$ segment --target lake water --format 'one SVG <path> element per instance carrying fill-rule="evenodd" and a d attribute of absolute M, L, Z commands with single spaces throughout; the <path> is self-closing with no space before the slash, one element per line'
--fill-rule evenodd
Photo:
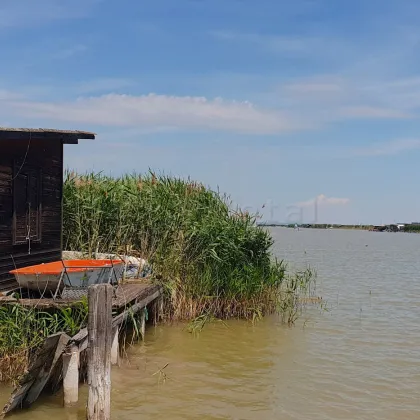
<path fill-rule="evenodd" d="M 192 336 L 180 326 L 150 327 L 147 331 L 145 344 L 137 345 L 127 350 L 128 361 L 112 371 L 112 418 L 120 420 L 149 419 L 181 419 L 336 420 L 341 419 L 420 420 L 420 235 L 337 230 L 299 230 L 277 228 L 272 231 L 276 240 L 275 253 L 299 268 L 309 265 L 318 270 L 317 293 L 327 301 L 327 311 L 317 307 L 309 308 L 293 329 L 282 325 L 276 317 L 268 318 L 254 326 L 246 322 L 219 323 L 207 326 L 199 336 Z M 87 387 L 81 387 L 80 406 L 72 410 L 62 410 L 60 396 L 43 398 L 32 410 L 14 415 L 16 419 L 84 419 L 84 406 L 87 396 Z M 0 403 L 6 402 L 8 389 L 0 388 Z"/>

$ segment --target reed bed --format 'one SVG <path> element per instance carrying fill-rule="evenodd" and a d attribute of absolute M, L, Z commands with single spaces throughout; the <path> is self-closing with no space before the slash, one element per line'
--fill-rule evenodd
<path fill-rule="evenodd" d="M 88 314 L 88 304 L 87 297 L 83 297 L 80 301 L 66 307 L 44 310 L 34 307 L 25 307 L 17 303 L 13 303 L 0 306 L 0 382 L 16 384 L 26 372 L 30 363 L 31 359 L 47 337 L 58 332 L 63 332 L 72 337 L 83 328 L 87 326 Z M 137 315 L 132 314 L 125 322 L 124 331 L 121 337 L 126 343 L 129 335 L 132 341 L 140 339 L 140 333 L 138 328 L 139 320 Z"/>
<path fill-rule="evenodd" d="M 160 175 L 150 172 L 145 175 L 132 174 L 116 178 L 94 173 L 82 175 L 67 171 L 64 186 L 64 245 L 66 249 L 82 251 L 91 256 L 96 252 L 137 253 L 153 266 L 154 281 L 160 282 L 166 290 L 166 318 L 172 320 L 191 320 L 204 315 L 224 319 L 233 317 L 251 319 L 275 312 L 286 313 L 296 309 L 296 296 L 307 291 L 313 280 L 313 273 L 309 270 L 303 273 L 288 273 L 285 262 L 273 260 L 271 253 L 273 240 L 267 229 L 257 226 L 256 217 L 233 207 L 227 196 L 211 190 L 198 182 Z"/>
<path fill-rule="evenodd" d="M 0 306 L 0 382 L 16 382 L 26 370 L 31 357 L 39 346 L 43 343 L 44 339 L 50 335 L 59 332 L 66 332 L 71 336 L 86 325 L 88 312 L 87 307 L 87 299 L 82 299 L 80 302 L 70 308 L 64 308 L 49 312 L 44 311 L 34 308 L 27 308 L 17 304 L 11 304 Z"/>
<path fill-rule="evenodd" d="M 415 233 L 420 233 L 420 225 L 418 224 L 408 224 L 404 226 L 404 232 Z"/>
<path fill-rule="evenodd" d="M 201 330 L 206 323 L 218 319 L 240 318 L 255 321 L 268 314 L 279 313 L 286 323 L 293 324 L 302 308 L 300 296 L 311 294 L 315 278 L 312 270 L 289 273 L 285 262 L 272 259 L 271 250 L 273 240 L 268 230 L 258 226 L 254 216 L 233 208 L 227 196 L 211 190 L 196 182 L 149 173 L 141 176 L 136 174 L 115 178 L 99 174 L 81 175 L 67 171 L 64 184 L 63 240 L 65 249 L 84 252 L 90 257 L 99 252 L 133 254 L 147 259 L 153 270 L 152 281 L 160 283 L 165 289 L 164 319 L 168 321 L 190 321 L 189 328 L 193 331 Z M 73 335 L 87 324 L 87 301 L 83 300 L 75 307 L 45 312 L 36 308 L 28 309 L 17 304 L 0 306 L 0 382 L 16 382 L 26 369 L 31 357 L 46 337 L 60 331 Z M 136 326 L 134 318 L 131 323 Z"/>

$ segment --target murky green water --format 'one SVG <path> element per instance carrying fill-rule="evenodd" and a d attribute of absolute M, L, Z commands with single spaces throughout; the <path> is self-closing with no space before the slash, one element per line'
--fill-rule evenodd
<path fill-rule="evenodd" d="M 266 319 L 256 326 L 243 322 L 210 325 L 197 337 L 193 337 L 180 326 L 148 328 L 146 342 L 128 350 L 128 361 L 112 371 L 112 419 L 126 420 L 143 419 L 263 419 L 335 420 L 340 419 L 419 420 L 420 414 L 420 235 L 379 233 L 335 230 L 302 230 L 274 229 L 277 255 L 303 268 L 308 263 L 318 269 L 318 291 L 328 302 L 328 312 L 315 308 L 309 310 L 294 328 L 285 327 L 275 318 Z M 13 415 L 20 420 L 57 419 L 83 419 L 87 388 L 82 387 L 80 406 L 74 410 L 62 410 L 60 396 L 44 398 L 30 411 Z M 7 399 L 9 389 L 0 388 L 0 403 Z"/>

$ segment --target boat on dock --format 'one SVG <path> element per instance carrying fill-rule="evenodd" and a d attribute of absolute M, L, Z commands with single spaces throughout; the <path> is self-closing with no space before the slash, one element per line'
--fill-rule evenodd
<path fill-rule="evenodd" d="M 75 288 L 85 288 L 93 284 L 108 283 L 115 284 L 122 278 L 125 265 L 123 261 L 119 260 L 62 260 L 54 262 L 34 265 L 9 271 L 15 276 L 20 288 L 37 291 L 49 291 L 54 292 L 61 286 Z"/>

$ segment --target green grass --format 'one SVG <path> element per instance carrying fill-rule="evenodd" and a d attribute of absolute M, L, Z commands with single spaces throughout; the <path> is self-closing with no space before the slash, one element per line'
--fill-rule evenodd
<path fill-rule="evenodd" d="M 34 308 L 27 308 L 17 304 L 11 304 L 0 306 L 0 382 L 14 382 L 24 373 L 29 361 L 30 357 L 35 351 L 49 335 L 59 332 L 65 332 L 72 336 L 78 331 L 86 325 L 88 312 L 87 307 L 87 300 L 83 299 L 81 302 L 69 308 L 58 309 L 51 312 L 44 311 Z"/>

